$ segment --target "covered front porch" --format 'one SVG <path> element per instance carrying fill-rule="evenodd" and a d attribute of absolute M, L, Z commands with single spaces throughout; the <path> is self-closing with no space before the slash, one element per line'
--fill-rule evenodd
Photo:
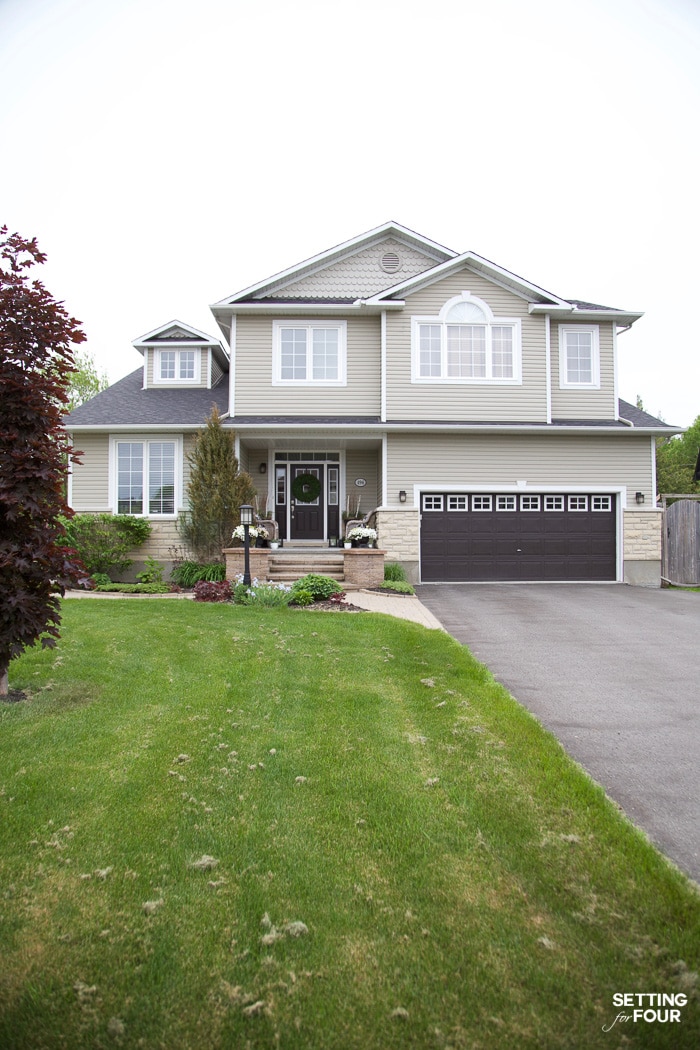
<path fill-rule="evenodd" d="M 241 468 L 249 473 L 257 489 L 256 512 L 261 519 L 275 520 L 278 535 L 286 548 L 291 543 L 303 545 L 337 545 L 345 535 L 348 522 L 364 519 L 378 508 L 382 501 L 382 437 L 378 434 L 369 436 L 340 434 L 336 431 L 301 437 L 294 434 L 237 433 L 238 457 Z"/>

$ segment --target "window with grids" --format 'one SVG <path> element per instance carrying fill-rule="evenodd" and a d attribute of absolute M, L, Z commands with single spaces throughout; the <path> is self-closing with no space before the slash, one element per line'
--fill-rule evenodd
<path fill-rule="evenodd" d="M 477 512 L 490 512 L 492 509 L 492 495 L 474 495 L 472 498 L 472 511 Z"/>
<path fill-rule="evenodd" d="M 599 341 L 599 326 L 569 326 L 559 325 L 560 360 L 560 387 L 565 388 L 583 387 L 598 388 L 600 384 Z"/>
<path fill-rule="evenodd" d="M 516 510 L 516 497 L 513 495 L 499 495 L 495 498 L 497 499 L 496 507 L 497 511 L 504 511 L 511 512 Z"/>
<path fill-rule="evenodd" d="M 118 441 L 116 445 L 117 483 L 117 513 L 153 516 L 169 516 L 175 514 L 175 441 Z"/>
<path fill-rule="evenodd" d="M 570 512 L 586 512 L 588 509 L 588 496 L 570 496 L 568 498 L 568 508 Z"/>
<path fill-rule="evenodd" d="M 448 511 L 468 511 L 468 497 L 465 495 L 449 495 L 447 498 L 447 507 Z"/>
<path fill-rule="evenodd" d="M 155 373 L 157 381 L 166 382 L 196 382 L 198 378 L 199 349 L 172 349 L 156 351 L 156 366 Z"/>
<path fill-rule="evenodd" d="M 423 511 L 443 511 L 443 495 L 423 495 Z"/>
<path fill-rule="evenodd" d="M 524 495 L 520 497 L 520 510 L 526 512 L 535 512 L 540 510 L 540 495 Z"/>
<path fill-rule="evenodd" d="M 548 495 L 544 497 L 544 509 L 548 512 L 563 512 L 565 508 L 565 499 L 563 495 Z"/>
<path fill-rule="evenodd" d="M 331 325 L 323 322 L 296 324 L 285 322 L 273 322 L 273 381 L 279 383 L 298 383 L 343 385 L 345 381 L 346 367 L 346 322 L 337 322 Z"/>
<path fill-rule="evenodd" d="M 595 495 L 591 497 L 591 510 L 595 512 L 607 512 L 611 510 L 612 503 L 612 499 L 610 495 L 598 496 Z"/>
<path fill-rule="evenodd" d="M 413 381 L 433 380 L 462 382 L 520 382 L 520 322 L 516 319 L 495 319 L 486 303 L 465 293 L 448 301 L 437 318 L 413 318 Z"/>

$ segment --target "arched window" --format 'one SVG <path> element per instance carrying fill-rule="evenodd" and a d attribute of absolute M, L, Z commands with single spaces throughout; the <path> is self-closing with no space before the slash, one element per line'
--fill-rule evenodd
<path fill-rule="evenodd" d="M 446 302 L 437 317 L 413 317 L 412 323 L 413 381 L 493 383 L 520 383 L 521 376 L 520 320 L 511 318 L 495 318 L 487 303 L 466 291 Z"/>

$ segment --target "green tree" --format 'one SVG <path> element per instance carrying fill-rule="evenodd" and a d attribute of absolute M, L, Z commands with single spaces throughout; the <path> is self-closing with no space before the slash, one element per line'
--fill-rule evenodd
<path fill-rule="evenodd" d="M 700 415 L 683 435 L 660 439 L 657 444 L 656 460 L 657 493 L 674 493 L 695 494 L 700 493 L 700 483 L 694 479 L 700 451 Z"/>
<path fill-rule="evenodd" d="M 66 411 L 71 412 L 76 408 L 107 388 L 109 384 L 106 373 L 98 371 L 92 354 L 86 351 L 79 351 L 74 353 L 74 371 L 70 373 L 67 395 L 68 399 Z"/>
<path fill-rule="evenodd" d="M 249 474 L 240 471 L 235 451 L 235 432 L 223 428 L 218 410 L 214 406 L 204 428 L 196 437 L 193 450 L 188 454 L 190 477 L 187 492 L 189 510 L 180 517 L 178 528 L 185 544 L 200 562 L 222 561 L 222 550 L 230 545 L 233 528 L 239 523 L 241 504 L 253 502 L 256 490 Z"/>

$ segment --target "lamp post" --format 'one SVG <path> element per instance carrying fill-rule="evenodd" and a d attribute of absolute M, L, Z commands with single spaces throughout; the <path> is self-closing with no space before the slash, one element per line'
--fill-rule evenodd
<path fill-rule="evenodd" d="M 240 506 L 240 519 L 244 529 L 244 567 L 243 582 L 245 586 L 250 586 L 251 582 L 249 556 L 250 538 L 249 529 L 253 522 L 253 506 L 245 504 Z"/>

